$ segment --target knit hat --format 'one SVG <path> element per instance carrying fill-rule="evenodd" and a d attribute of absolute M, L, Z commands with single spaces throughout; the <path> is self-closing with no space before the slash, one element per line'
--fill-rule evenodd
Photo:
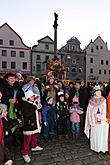
<path fill-rule="evenodd" d="M 47 104 L 51 98 L 54 98 L 52 96 L 48 96 L 46 99 Z"/>
<path fill-rule="evenodd" d="M 73 101 L 72 99 L 73 103 L 78 103 L 79 101 L 78 97 L 76 96 L 74 96 Z"/>
<path fill-rule="evenodd" d="M 29 91 L 25 92 L 25 98 L 26 100 L 32 97 L 33 96 L 34 96 L 36 95 L 32 92 L 34 91 L 28 90 Z"/>
<path fill-rule="evenodd" d="M 100 91 L 101 89 L 100 85 L 98 84 L 97 83 L 93 89 L 93 93 L 97 91 Z"/>
<path fill-rule="evenodd" d="M 63 95 L 65 94 L 63 93 L 65 92 L 61 91 L 59 93 L 58 91 L 58 96 Z"/>

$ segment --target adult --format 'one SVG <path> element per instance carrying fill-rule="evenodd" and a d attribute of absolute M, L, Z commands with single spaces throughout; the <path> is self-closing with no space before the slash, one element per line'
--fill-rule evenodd
<path fill-rule="evenodd" d="M 43 94 L 44 104 L 46 102 L 46 98 L 49 96 L 53 97 L 54 101 L 55 104 L 56 102 L 56 96 L 58 87 L 56 83 L 55 85 L 54 77 L 50 77 L 47 82 L 45 86 L 44 95 Z"/>
<path fill-rule="evenodd" d="M 93 96 L 90 100 L 88 105 L 86 114 L 85 129 L 84 131 L 87 137 L 90 138 L 90 146 L 91 150 L 98 152 L 102 151 L 102 152 L 106 153 L 104 152 L 108 151 L 108 135 L 109 125 L 106 118 L 106 99 L 102 96 L 101 91 L 101 89 L 99 85 L 96 85 L 94 88 L 93 92 Z"/>
<path fill-rule="evenodd" d="M 39 104 L 41 102 L 40 93 L 40 92 L 36 83 L 34 82 L 36 82 L 36 78 L 33 76 L 28 76 L 26 80 L 28 82 L 24 85 L 23 85 L 22 89 L 24 93 L 30 90 L 36 95 L 36 99 Z"/>

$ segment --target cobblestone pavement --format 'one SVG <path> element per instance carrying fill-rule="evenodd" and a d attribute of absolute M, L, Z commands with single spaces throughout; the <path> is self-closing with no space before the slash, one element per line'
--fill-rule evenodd
<path fill-rule="evenodd" d="M 31 151 L 30 156 L 32 160 L 30 164 L 29 162 L 29 165 L 110 165 L 110 156 L 106 153 L 99 153 L 99 154 L 94 152 L 89 149 L 89 142 L 85 136 L 84 135 L 80 138 L 82 139 L 74 140 L 70 138 L 66 139 L 68 138 L 55 139 L 46 143 L 45 144 L 42 140 L 40 143 L 40 146 L 44 147 L 44 150 L 42 151 L 32 152 Z M 19 148 L 15 148 L 13 153 L 14 161 L 14 165 L 26 165 L 23 160 L 18 149 Z"/>

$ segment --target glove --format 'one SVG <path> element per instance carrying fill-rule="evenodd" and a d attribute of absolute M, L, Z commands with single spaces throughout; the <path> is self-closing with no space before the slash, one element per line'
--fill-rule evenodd
<path fill-rule="evenodd" d="M 47 122 L 44 122 L 44 125 L 47 126 Z"/>

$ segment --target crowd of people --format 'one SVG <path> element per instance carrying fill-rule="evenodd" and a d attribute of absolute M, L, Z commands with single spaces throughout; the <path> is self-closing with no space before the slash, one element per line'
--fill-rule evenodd
<path fill-rule="evenodd" d="M 110 112 L 109 107 L 110 101 L 109 96 L 110 88 L 110 84 L 102 90 L 102 84 L 95 83 L 93 87 L 94 88 L 86 87 L 83 81 L 76 80 L 75 82 L 70 82 L 66 87 L 61 80 L 57 79 L 52 76 L 47 76 L 47 80 L 44 84 L 37 78 L 33 76 L 27 76 L 23 77 L 20 73 L 15 74 L 13 73 L 8 73 L 2 78 L 0 78 L 0 165 L 12 165 L 13 162 L 9 154 L 9 152 L 12 146 L 21 146 L 21 154 L 25 162 L 28 163 L 32 160 L 29 155 L 30 145 L 31 145 L 31 152 L 40 151 L 44 149 L 37 144 L 42 137 L 46 143 L 55 138 L 59 138 L 59 140 L 63 137 L 67 138 L 71 138 L 73 140 L 78 140 L 81 134 L 85 133 L 90 140 L 90 148 L 97 152 L 105 152 L 110 150 L 109 143 L 109 134 Z"/>

